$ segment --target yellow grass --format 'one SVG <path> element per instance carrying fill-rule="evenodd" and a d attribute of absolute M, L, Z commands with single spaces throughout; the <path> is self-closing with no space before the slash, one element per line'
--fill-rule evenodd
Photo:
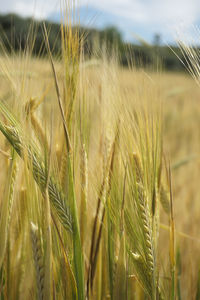
<path fill-rule="evenodd" d="M 172 181 L 176 244 L 180 247 L 182 265 L 181 282 L 183 299 L 194 299 L 199 268 L 200 252 L 199 205 L 200 189 L 199 181 L 200 175 L 200 122 L 199 87 L 189 75 L 176 73 L 155 73 L 143 70 L 122 69 L 115 64 L 104 61 L 98 65 L 86 64 L 80 64 L 80 76 L 78 84 L 72 129 L 72 147 L 74 151 L 73 166 L 78 207 L 82 207 L 81 201 L 85 201 L 84 212 L 87 216 L 87 226 L 82 233 L 84 240 L 84 255 L 86 272 L 88 267 L 89 251 L 89 244 L 91 240 L 91 227 L 94 221 L 99 190 L 106 171 L 109 152 L 115 137 L 117 124 L 122 124 L 122 130 L 125 138 L 120 140 L 118 152 L 137 152 L 139 147 L 135 144 L 130 150 L 131 138 L 131 132 L 129 111 L 141 109 L 145 104 L 145 110 L 150 110 L 152 115 L 157 115 L 158 111 L 162 110 L 163 130 L 163 149 L 165 157 L 171 162 Z M 34 113 L 45 133 L 50 131 L 51 116 L 53 116 L 52 143 L 52 153 L 56 153 L 57 163 L 54 156 L 53 167 L 60 181 L 59 169 L 63 148 L 63 141 L 59 138 L 62 124 L 56 98 L 53 73 L 48 59 L 38 59 L 16 55 L 16 57 L 0 57 L 0 97 L 24 123 L 24 131 L 29 134 L 31 123 L 25 125 L 26 120 L 21 108 L 32 98 L 41 103 Z M 34 272 L 34 265 L 31 261 L 31 254 L 24 259 L 19 244 L 31 248 L 30 237 L 19 235 L 19 239 L 14 242 L 17 233 L 29 228 L 26 220 L 22 228 L 22 219 L 27 219 L 39 225 L 38 234 L 43 226 L 42 213 L 45 207 L 39 202 L 40 197 L 32 178 L 25 178 L 23 174 L 27 174 L 26 166 L 19 161 L 19 174 L 11 221 L 12 230 L 9 237 L 9 246 L 12 250 L 9 254 L 10 270 L 14 270 L 14 275 L 9 275 L 8 279 L 16 291 L 19 284 L 19 296 L 27 295 L 35 299 L 31 279 Z M 167 226 L 162 226 L 160 230 L 159 247 L 161 269 L 159 274 L 161 279 L 169 276 L 169 231 Z M 9 159 L 4 153 L 10 154 L 9 144 L 0 133 L 0 182 L 0 200 L 3 204 L 5 192 L 4 187 L 8 177 Z M 87 199 L 82 199 L 83 195 L 83 175 L 80 169 L 81 163 L 81 150 L 85 142 L 88 160 L 88 181 Z M 63 82 L 65 80 L 62 62 L 55 62 L 61 96 L 63 97 Z M 24 213 L 19 194 L 24 185 L 28 191 L 27 201 L 31 201 L 31 207 Z M 82 135 L 83 140 L 73 135 L 73 131 L 78 130 L 81 121 L 82 130 L 88 126 L 87 122 L 92 124 L 89 134 L 86 129 Z M 59 254 L 52 262 L 52 276 L 57 280 L 58 257 L 62 254 L 62 247 Z M 168 217 L 161 207 L 161 223 L 168 225 Z M 98 263 L 97 272 L 106 272 L 104 264 L 100 258 Z M 124 245 L 118 245 L 120 260 L 124 261 Z M 119 170 L 123 170 L 123 162 L 121 158 L 118 160 Z M 71 237 L 64 236 L 65 245 L 71 242 Z M 7 291 L 8 299 L 15 299 L 11 291 Z M 19 282 L 15 281 L 14 276 L 22 274 Z M 14 210 L 19 210 L 22 215 L 15 217 Z M 69 261 L 72 256 L 71 250 L 66 246 L 69 253 Z M 60 300 L 66 295 L 58 292 Z M 73 277 L 68 270 L 66 278 Z M 107 286 L 100 292 L 105 295 Z M 24 268 L 23 273 L 19 273 L 20 266 Z M 53 246 L 53 258 L 57 249 Z M 137 284 L 133 283 L 134 289 L 137 290 Z M 66 285 L 63 280 L 61 290 Z M 103 257 L 102 244 L 100 251 Z M 81 120 L 78 119 L 81 110 Z M 16 260 L 17 252 L 20 257 Z M 117 272 L 121 269 L 118 265 Z M 88 114 L 86 119 L 84 113 Z M 173 169 L 177 163 L 178 167 Z"/>

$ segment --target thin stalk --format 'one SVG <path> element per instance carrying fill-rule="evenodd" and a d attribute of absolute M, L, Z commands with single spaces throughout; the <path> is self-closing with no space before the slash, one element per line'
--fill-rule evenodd
<path fill-rule="evenodd" d="M 173 201 L 172 188 L 171 173 L 171 169 L 169 164 L 169 174 L 168 172 L 169 178 L 170 196 L 170 254 L 171 272 L 171 300 L 175 300 L 176 299 L 176 295 L 175 278 L 175 272 L 176 268 L 175 255 L 175 229 L 174 218 Z"/>

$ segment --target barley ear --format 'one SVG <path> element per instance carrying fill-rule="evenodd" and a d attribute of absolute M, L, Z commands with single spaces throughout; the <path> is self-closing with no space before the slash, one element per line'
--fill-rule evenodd
<path fill-rule="evenodd" d="M 9 174 L 8 176 L 9 178 L 6 192 L 7 194 L 3 200 L 1 212 L 0 227 L 0 234 L 1 238 L 0 249 L 0 267 L 2 266 L 3 260 L 5 255 L 9 228 L 12 210 L 13 204 L 14 195 L 14 191 L 17 174 L 18 166 L 16 156 L 16 154 L 13 150 L 13 154 L 12 159 L 10 163 Z"/>
<path fill-rule="evenodd" d="M 37 284 L 38 298 L 39 300 L 43 300 L 44 298 L 44 264 L 43 253 L 40 238 L 38 227 L 33 223 L 31 223 L 31 232 L 30 230 L 31 236 L 32 245 L 33 257 L 35 266 L 36 274 L 36 280 Z"/>

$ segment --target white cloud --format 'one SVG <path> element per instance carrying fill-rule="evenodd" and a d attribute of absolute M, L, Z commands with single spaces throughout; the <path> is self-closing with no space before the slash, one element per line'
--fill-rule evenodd
<path fill-rule="evenodd" d="M 111 12 L 111 13 L 131 19 L 134 22 L 155 25 L 173 24 L 174 25 L 181 22 L 185 23 L 186 25 L 190 25 L 194 23 L 198 18 L 200 14 L 200 0 L 108 0 L 83 0 L 79 2 L 85 4 L 92 5 L 102 10 Z"/>
<path fill-rule="evenodd" d="M 131 21 L 134 26 L 140 26 L 152 28 L 152 31 L 160 32 L 164 34 L 172 35 L 175 31 L 184 32 L 190 29 L 195 22 L 200 21 L 200 0 L 76 0 L 81 5 L 85 5 L 92 6 L 102 11 L 110 13 L 115 16 L 125 18 L 130 23 Z M 27 15 L 39 18 L 44 18 L 53 13 L 60 10 L 60 2 L 64 3 L 66 0 L 7 0 L 5 1 L 1 0 L 0 12 L 4 12 L 12 11 L 25 16 Z"/>
<path fill-rule="evenodd" d="M 44 18 L 54 11 L 59 11 L 60 7 L 60 1 L 58 0 L 4 0 L 6 1 L 2 1 L 0 8 L 0 13 L 4 13 L 13 12 L 19 14 L 23 16 L 32 16 L 36 18 Z"/>
<path fill-rule="evenodd" d="M 109 12 L 116 15 L 116 16 L 125 18 L 129 23 L 132 22 L 133 26 L 147 28 L 148 31 L 151 27 L 151 32 L 160 32 L 164 36 L 170 36 L 176 39 L 178 31 L 179 36 L 186 35 L 186 34 L 191 35 L 194 30 L 193 26 L 198 22 L 200 23 L 200 0 L 100 0 L 80 0 L 80 2 L 88 5 L 92 5 L 97 8 L 103 11 Z"/>

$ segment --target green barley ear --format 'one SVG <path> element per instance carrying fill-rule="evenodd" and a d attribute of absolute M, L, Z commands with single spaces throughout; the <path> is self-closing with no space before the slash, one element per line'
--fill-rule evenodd
<path fill-rule="evenodd" d="M 147 296 L 151 299 L 156 299 L 159 289 L 157 252 L 158 234 L 158 228 L 159 228 L 157 219 L 159 214 L 159 207 L 156 202 L 157 200 L 158 189 L 159 173 L 161 157 L 161 150 L 160 131 L 156 123 L 153 122 L 145 109 L 145 112 L 142 111 L 137 113 L 138 121 L 137 126 L 133 128 L 133 146 L 137 151 L 127 157 L 127 180 L 126 203 L 124 213 L 126 240 L 127 249 L 130 251 L 130 258 L 132 262 L 136 278 L 140 283 Z M 127 152 L 130 153 L 131 145 L 130 146 L 131 136 L 127 144 Z"/>
<path fill-rule="evenodd" d="M 151 279 L 148 268 L 147 269 L 146 263 L 144 259 L 140 254 L 136 252 L 132 252 L 131 255 L 131 257 L 133 261 L 135 269 L 139 276 L 137 276 L 137 279 L 140 283 L 145 291 L 150 297 L 153 295 L 152 292 L 152 288 Z"/>
<path fill-rule="evenodd" d="M 36 273 L 36 280 L 37 284 L 38 298 L 39 300 L 43 300 L 44 298 L 44 263 L 43 252 L 39 234 L 38 227 L 33 223 L 31 223 L 31 234 L 32 248 L 34 261 Z"/>
<path fill-rule="evenodd" d="M 27 153 L 28 161 L 29 168 L 32 170 L 33 176 L 41 191 L 44 197 L 46 187 L 47 175 L 45 169 L 44 164 L 38 155 L 36 151 L 32 149 L 33 147 L 22 142 L 22 138 L 19 134 L 19 131 L 15 127 L 11 126 L 5 126 L 0 121 L 0 130 L 5 136 L 11 144 L 17 153 L 24 159 L 25 152 Z M 59 218 L 61 223 L 63 224 L 64 228 L 72 232 L 72 220 L 70 211 L 66 204 L 67 201 L 61 189 L 52 176 L 50 176 L 48 186 L 48 191 L 51 205 L 55 210 Z"/>
<path fill-rule="evenodd" d="M 152 295 L 154 293 L 155 277 L 155 255 L 154 251 L 155 251 L 153 243 L 153 235 L 151 226 L 150 215 L 150 209 L 148 203 L 146 198 L 145 200 L 145 193 L 141 187 L 140 186 L 138 190 L 139 196 L 138 194 L 139 200 L 139 206 L 138 208 L 141 220 L 141 225 L 143 233 L 144 239 L 144 250 L 146 259 L 146 263 L 147 271 L 151 278 L 150 284 L 151 286 L 151 291 Z"/>

